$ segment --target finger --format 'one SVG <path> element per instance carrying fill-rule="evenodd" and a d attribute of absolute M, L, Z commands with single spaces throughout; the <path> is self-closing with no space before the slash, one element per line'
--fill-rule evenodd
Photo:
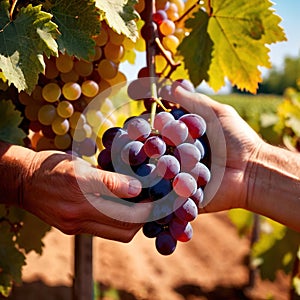
<path fill-rule="evenodd" d="M 82 181 L 81 188 L 84 194 L 97 194 L 120 198 L 129 198 L 134 197 L 140 194 L 142 187 L 140 182 L 136 179 L 122 174 L 100 170 L 92 167 L 89 171 L 89 175 L 83 183 Z"/>
<path fill-rule="evenodd" d="M 86 195 L 86 197 L 89 202 L 93 207 L 93 209 L 89 208 L 89 212 L 85 214 L 89 214 L 91 219 L 92 220 L 97 221 L 101 220 L 107 224 L 115 226 L 119 228 L 130 228 L 134 224 L 140 224 L 145 223 L 152 210 L 152 206 L 151 202 L 146 202 L 146 201 L 134 204 L 130 204 L 126 201 L 122 199 L 114 200 L 103 199 L 103 198 L 96 195 Z M 106 218 L 102 218 L 104 214 Z"/>
<path fill-rule="evenodd" d="M 183 88 L 178 85 L 174 90 L 174 97 L 175 95 L 174 101 L 190 112 L 192 113 L 196 113 L 200 115 L 204 118 L 209 120 L 212 116 L 218 114 L 221 110 L 222 106 L 221 104 L 202 94 L 198 93 L 194 93 L 190 92 Z"/>
<path fill-rule="evenodd" d="M 134 224 L 129 228 L 120 228 L 105 224 L 101 224 L 97 222 L 91 221 L 86 221 L 81 224 L 81 228 L 79 233 L 91 234 L 91 235 L 99 237 L 106 239 L 113 240 L 126 243 L 130 242 L 138 231 L 139 231 L 142 225 L 140 224 Z"/>

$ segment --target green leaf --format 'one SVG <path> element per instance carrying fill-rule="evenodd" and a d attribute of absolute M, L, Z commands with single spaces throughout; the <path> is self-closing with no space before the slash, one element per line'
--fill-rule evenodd
<path fill-rule="evenodd" d="M 263 262 L 260 266 L 260 272 L 262 279 L 274 280 L 276 276 L 277 270 L 282 270 L 287 273 L 290 273 L 292 269 L 293 261 L 295 259 L 300 242 L 300 234 L 293 231 L 280 224 L 275 222 L 271 220 L 266 219 L 264 224 L 262 222 L 262 231 L 259 239 L 252 249 L 252 256 L 255 258 L 259 258 Z"/>
<path fill-rule="evenodd" d="M 208 32 L 214 44 L 212 63 L 208 72 L 209 76 L 209 83 L 214 90 L 220 89 L 225 83 L 224 78 L 227 77 L 230 81 L 232 85 L 236 85 L 240 89 L 245 89 L 255 94 L 258 87 L 258 83 L 262 81 L 261 73 L 257 66 L 271 67 L 269 60 L 269 49 L 265 44 L 278 41 L 282 41 L 286 39 L 282 29 L 279 25 L 280 18 L 270 9 L 272 4 L 267 0 L 255 0 L 251 1 L 245 0 L 238 1 L 224 0 L 215 0 L 211 2 L 212 12 L 208 27 Z"/>
<path fill-rule="evenodd" d="M 102 12 L 102 18 L 105 19 L 109 26 L 115 31 L 119 34 L 123 34 L 128 37 L 134 41 L 138 38 L 138 33 L 136 24 L 134 20 L 138 17 L 137 13 L 134 11 L 133 6 L 136 2 L 135 0 L 105 0 L 107 1 L 100 0 L 96 0 L 96 5 Z"/>
<path fill-rule="evenodd" d="M 100 32 L 100 24 L 99 15 L 95 7 L 95 2 L 92 0 L 83 0 L 79 1 L 75 0 L 53 0 L 50 11 L 53 15 L 53 21 L 58 25 L 58 29 L 61 34 L 57 40 L 59 46 L 59 50 L 63 52 L 65 51 L 70 55 L 74 55 L 80 58 L 87 59 L 94 54 L 94 49 L 95 43 L 92 37 Z"/>
<path fill-rule="evenodd" d="M 21 283 L 22 279 L 22 268 L 25 264 L 25 256 L 16 248 L 13 240 L 14 234 L 11 232 L 10 227 L 7 222 L 0 222 L 0 233 L 1 231 L 0 238 L 0 293 L 7 297 L 11 290 L 13 283 Z"/>
<path fill-rule="evenodd" d="M 211 55 L 213 43 L 210 37 L 207 32 L 208 23 L 209 19 L 208 15 L 204 11 L 200 10 L 195 13 L 193 18 L 187 20 L 185 24 L 186 27 L 192 30 L 190 34 L 183 39 L 182 43 L 178 46 L 178 51 L 184 58 L 184 63 L 189 72 L 190 79 L 196 87 L 198 85 L 204 80 L 208 81 L 208 70 L 211 63 Z"/>
<path fill-rule="evenodd" d="M 18 127 L 20 124 L 22 120 L 21 113 L 15 109 L 15 107 L 11 100 L 1 100 L 0 103 L 0 117 L 1 115 L 0 124 L 0 140 L 14 144 L 18 144 L 21 145 L 23 144 L 23 140 L 26 136 L 25 132 L 20 128 Z"/>
<path fill-rule="evenodd" d="M 240 236 L 244 235 L 250 231 L 252 227 L 253 223 L 253 217 L 254 217 L 253 213 L 250 212 L 242 209 L 231 209 L 228 213 L 229 217 L 231 221 L 236 227 Z"/>
<path fill-rule="evenodd" d="M 194 85 L 198 85 L 202 80 L 206 80 L 211 87 L 216 91 L 225 85 L 225 78 L 228 78 L 232 85 L 236 85 L 239 89 L 245 89 L 255 94 L 258 87 L 258 83 L 262 81 L 261 73 L 259 67 L 271 67 L 269 60 L 269 49 L 266 44 L 287 40 L 283 31 L 279 25 L 280 19 L 271 8 L 272 4 L 269 0 L 255 0 L 251 1 L 245 0 L 238 1 L 226 0 L 207 0 L 202 2 L 202 8 L 198 12 L 193 15 L 193 18 L 186 21 L 186 27 L 191 29 L 190 34 L 183 40 L 182 44 L 179 48 L 180 53 L 184 56 L 184 61 Z"/>
<path fill-rule="evenodd" d="M 21 9 L 14 20 L 10 20 L 8 11 L 9 5 L 9 1 L 0 1 L 0 67 L 9 84 L 13 83 L 19 91 L 25 90 L 29 93 L 33 90 L 38 80 L 39 73 L 44 72 L 45 68 L 43 57 L 44 54 L 48 55 L 57 55 L 57 45 L 54 39 L 56 32 L 56 25 L 51 20 L 51 15 L 45 12 L 41 11 L 41 6 L 34 7 L 30 4 L 26 7 Z"/>
<path fill-rule="evenodd" d="M 34 251 L 39 254 L 42 254 L 42 249 L 44 245 L 42 240 L 45 235 L 51 228 L 50 226 L 32 214 L 26 213 L 23 219 L 23 225 L 19 232 L 16 242 L 20 248 L 24 249 L 27 254 L 31 251 Z"/>

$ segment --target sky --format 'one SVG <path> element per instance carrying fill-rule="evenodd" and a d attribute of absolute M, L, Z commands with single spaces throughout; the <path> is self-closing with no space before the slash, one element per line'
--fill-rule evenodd
<path fill-rule="evenodd" d="M 299 32 L 300 28 L 300 0 L 275 0 L 271 2 L 275 3 L 274 4 L 273 9 L 275 9 L 275 13 L 280 16 L 282 20 L 280 24 L 283 28 L 286 34 L 288 41 L 284 42 L 277 43 L 270 46 L 270 58 L 273 65 L 280 68 L 282 65 L 286 56 L 290 56 L 295 57 L 299 56 L 300 52 L 300 36 Z"/>

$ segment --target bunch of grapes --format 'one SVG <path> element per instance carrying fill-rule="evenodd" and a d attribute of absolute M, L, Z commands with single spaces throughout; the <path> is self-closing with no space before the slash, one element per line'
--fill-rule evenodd
<path fill-rule="evenodd" d="M 158 252 L 164 255 L 169 255 L 175 250 L 177 241 L 186 242 L 192 238 L 193 231 L 191 223 L 198 215 L 198 208 L 202 206 L 204 194 L 203 190 L 210 178 L 210 172 L 207 161 L 209 154 L 209 145 L 206 138 L 206 121 L 198 115 L 189 113 L 181 108 L 174 106 L 166 111 L 161 110 L 154 116 L 153 126 L 150 125 L 150 117 L 147 111 L 138 116 L 128 118 L 121 127 L 112 127 L 105 132 L 102 138 L 102 142 L 105 148 L 99 153 L 98 162 L 100 169 L 117 172 L 136 177 L 142 184 L 142 190 L 139 196 L 128 201 L 139 202 L 147 199 L 153 201 L 153 209 L 148 221 L 143 228 L 145 236 L 156 239 L 156 247 Z"/>
<path fill-rule="evenodd" d="M 126 84 L 126 77 L 119 69 L 119 65 L 124 55 L 124 50 L 129 41 L 123 35 L 117 34 L 102 21 L 100 34 L 94 37 L 95 43 L 95 53 L 89 60 L 78 59 L 65 53 L 60 53 L 58 57 L 45 58 L 46 65 L 45 74 L 40 75 L 38 84 L 30 95 L 24 92 L 19 93 L 19 101 L 24 107 L 25 118 L 30 121 L 29 127 L 31 134 L 31 147 L 37 151 L 55 149 L 66 151 L 73 149 L 79 157 L 92 157 L 97 151 L 103 147 L 101 143 L 101 136 L 106 129 L 115 125 L 117 121 L 115 116 L 110 113 L 115 107 L 108 97 L 115 92 L 114 85 L 121 83 Z M 85 110 L 95 97 L 102 97 L 92 109 Z"/>

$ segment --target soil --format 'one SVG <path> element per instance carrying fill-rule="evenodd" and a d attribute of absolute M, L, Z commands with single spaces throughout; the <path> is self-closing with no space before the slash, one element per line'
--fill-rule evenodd
<path fill-rule="evenodd" d="M 209 215 L 201 215 L 193 223 L 194 235 L 192 240 L 187 243 L 180 243 L 173 254 L 166 257 L 157 253 L 153 239 L 147 239 L 140 231 L 135 237 L 131 243 L 125 244 L 98 238 L 93 238 L 93 257 L 94 279 L 97 284 L 99 295 L 98 299 L 105 300 L 219 300 L 225 299 L 234 300 L 246 299 L 257 300 L 271 299 L 282 300 L 288 299 L 290 278 L 286 274 L 278 273 L 275 282 L 261 281 L 257 275 L 253 287 L 249 287 L 249 269 L 247 264 L 249 251 L 249 239 L 245 237 L 239 237 L 236 230 L 227 218 L 227 214 L 223 212 Z M 44 240 L 45 246 L 43 255 L 39 256 L 33 253 L 28 254 L 27 263 L 23 270 L 23 285 L 14 288 L 9 300 L 72 300 L 72 288 L 74 249 L 74 237 L 65 235 L 53 228 Z"/>

